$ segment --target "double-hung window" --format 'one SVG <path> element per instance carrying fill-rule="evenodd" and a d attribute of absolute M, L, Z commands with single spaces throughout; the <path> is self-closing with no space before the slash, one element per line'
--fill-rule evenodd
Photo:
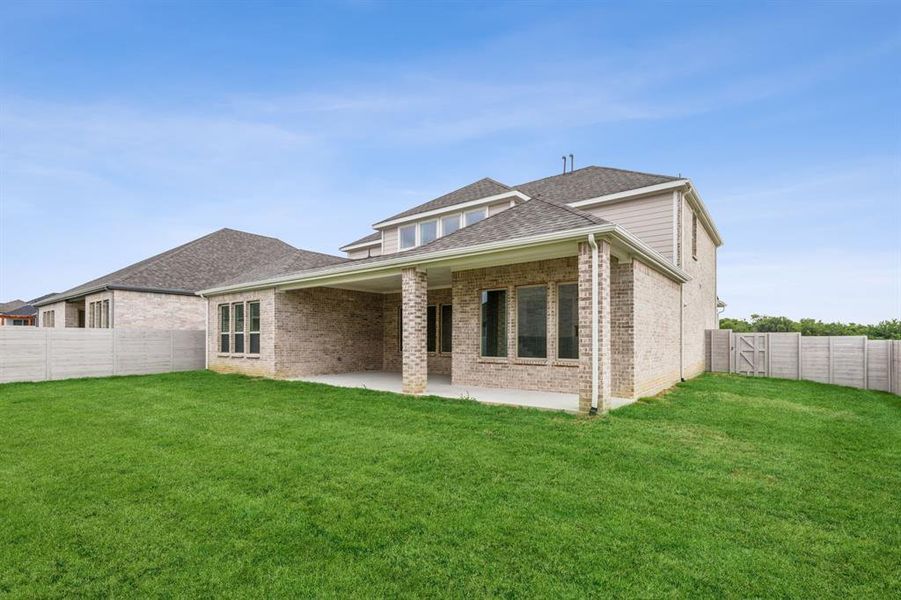
<path fill-rule="evenodd" d="M 248 302 L 249 324 L 249 354 L 260 354 L 260 331 L 261 329 L 260 302 Z"/>
<path fill-rule="evenodd" d="M 524 358 L 547 358 L 547 286 L 537 286 L 521 287 L 517 289 L 516 297 L 517 303 L 517 357 Z"/>
<path fill-rule="evenodd" d="M 558 308 L 557 313 L 557 339 L 558 359 L 575 359 L 579 358 L 578 347 L 578 284 L 574 283 L 558 284 L 557 293 Z"/>
<path fill-rule="evenodd" d="M 230 346 L 230 308 L 228 304 L 224 304 L 219 306 L 220 324 L 220 338 L 219 351 L 222 353 L 228 353 Z"/>
<path fill-rule="evenodd" d="M 400 227 L 398 232 L 399 238 L 399 249 L 408 249 L 416 246 L 417 230 L 417 226 L 414 224 Z"/>
<path fill-rule="evenodd" d="M 507 315 L 506 299 L 507 295 L 506 290 L 487 290 L 481 292 L 481 355 L 485 357 L 507 357 L 507 329 L 506 325 Z"/>
<path fill-rule="evenodd" d="M 232 313 L 234 334 L 234 353 L 244 353 L 244 327 L 245 323 L 244 314 L 244 303 L 237 303 L 232 306 L 233 315 Z"/>

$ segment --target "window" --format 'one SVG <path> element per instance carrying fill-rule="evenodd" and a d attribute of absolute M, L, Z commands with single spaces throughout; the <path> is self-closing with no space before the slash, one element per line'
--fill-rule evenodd
<path fill-rule="evenodd" d="M 260 306 L 260 302 L 251 302 L 248 304 L 249 322 L 249 354 L 260 354 L 260 327 L 261 323 Z"/>
<path fill-rule="evenodd" d="M 42 319 L 41 319 L 43 327 L 55 327 L 55 312 L 56 311 L 52 310 L 42 312 Z"/>
<path fill-rule="evenodd" d="M 232 312 L 234 334 L 233 351 L 235 353 L 244 353 L 244 303 L 235 303 L 232 308 L 233 314 Z"/>
<path fill-rule="evenodd" d="M 698 226 L 697 215 L 692 211 L 692 221 L 691 244 L 691 251 L 693 259 L 697 259 L 697 232 Z"/>
<path fill-rule="evenodd" d="M 524 358 L 547 358 L 547 286 L 531 286 L 517 289 L 516 297 L 517 301 L 517 356 Z"/>
<path fill-rule="evenodd" d="M 452 309 L 452 305 L 441 305 L 440 340 L 440 351 L 443 353 L 451 353 L 452 351 L 453 328 Z"/>
<path fill-rule="evenodd" d="M 483 357 L 507 357 L 506 320 L 506 290 L 491 290 L 481 292 L 481 351 Z"/>
<path fill-rule="evenodd" d="M 578 284 L 558 284 L 557 338 L 558 342 L 558 359 L 575 359 L 579 358 L 578 345 Z"/>
<path fill-rule="evenodd" d="M 414 247 L 416 244 L 416 225 L 409 225 L 399 228 L 399 245 L 400 249 L 406 249 Z"/>
<path fill-rule="evenodd" d="M 23 326 L 27 325 L 27 322 L 23 319 L 13 319 L 12 321 L 12 325 L 15 326 Z"/>
<path fill-rule="evenodd" d="M 229 305 L 220 305 L 219 309 L 220 311 L 220 345 L 219 350 L 223 353 L 229 353 L 229 336 L 230 328 L 229 309 Z"/>
<path fill-rule="evenodd" d="M 101 319 L 101 327 L 105 328 L 109 328 L 109 315 L 110 317 L 109 308 L 109 300 L 102 300 Z"/>
<path fill-rule="evenodd" d="M 449 235 L 459 229 L 461 216 L 458 214 L 441 218 L 441 235 L 444 236 Z"/>
<path fill-rule="evenodd" d="M 437 352 L 437 307 L 433 305 L 427 307 L 427 352 Z"/>
<path fill-rule="evenodd" d="M 482 208 L 471 211 L 465 213 L 464 217 L 465 225 L 468 226 L 476 223 L 486 218 L 487 216 L 487 208 Z"/>
<path fill-rule="evenodd" d="M 94 304 L 92 301 L 88 306 L 88 328 L 96 328 L 95 322 L 95 318 L 96 314 L 94 308 Z"/>
<path fill-rule="evenodd" d="M 419 245 L 424 245 L 438 238 L 438 221 L 428 221 L 426 222 L 420 223 L 419 227 L 420 233 Z"/>

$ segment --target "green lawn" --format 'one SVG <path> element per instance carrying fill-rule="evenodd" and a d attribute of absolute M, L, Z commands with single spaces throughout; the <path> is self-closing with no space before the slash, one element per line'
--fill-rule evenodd
<path fill-rule="evenodd" d="M 584 418 L 556 413 L 198 372 L 190 373 L 0 386 L 0 596 L 40 597 L 72 595 L 159 596 L 583 596 L 587 593 L 627 596 L 888 597 L 901 595 L 901 397 L 811 383 L 708 375 L 682 385 L 664 397 L 634 404 L 603 418 Z"/>

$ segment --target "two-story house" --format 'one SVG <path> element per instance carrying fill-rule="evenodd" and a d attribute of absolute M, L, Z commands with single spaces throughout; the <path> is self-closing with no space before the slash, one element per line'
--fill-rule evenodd
<path fill-rule="evenodd" d="M 598 167 L 589 167 L 511 187 L 486 178 L 377 222 L 371 234 L 341 247 L 351 261 L 302 269 L 290 260 L 266 262 L 229 281 L 199 291 L 208 300 L 208 364 L 211 369 L 277 377 L 376 371 L 397 372 L 406 393 L 427 393 L 430 373 L 449 376 L 453 384 L 578 394 L 580 411 L 605 410 L 611 398 L 631 398 L 653 394 L 705 369 L 704 330 L 717 326 L 716 251 L 722 240 L 696 190 L 688 179 Z"/>

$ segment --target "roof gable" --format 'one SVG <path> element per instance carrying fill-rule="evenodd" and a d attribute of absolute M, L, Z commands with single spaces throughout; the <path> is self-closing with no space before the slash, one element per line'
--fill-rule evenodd
<path fill-rule="evenodd" d="M 296 264 L 308 268 L 338 263 L 347 260 L 339 257 L 297 249 L 281 240 L 226 228 L 207 235 L 167 251 L 80 285 L 41 301 L 42 304 L 84 294 L 97 289 L 112 287 L 191 293 L 234 278 L 257 267 L 289 258 Z"/>
<path fill-rule="evenodd" d="M 485 198 L 512 191 L 510 187 L 505 185 L 490 178 L 484 178 L 434 199 L 380 221 L 385 222 L 411 216 L 433 210 L 450 207 L 462 203 Z"/>
<path fill-rule="evenodd" d="M 678 177 L 652 174 L 605 167 L 589 166 L 569 173 L 556 175 L 515 186 L 516 189 L 531 197 L 537 197 L 550 202 L 559 203 L 568 203 L 679 180 Z"/>

